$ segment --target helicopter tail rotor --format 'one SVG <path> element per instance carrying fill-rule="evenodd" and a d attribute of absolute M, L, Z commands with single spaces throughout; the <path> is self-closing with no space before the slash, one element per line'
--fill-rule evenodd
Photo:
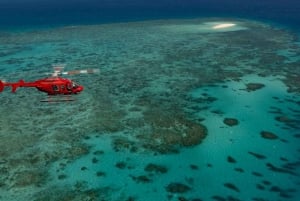
<path fill-rule="evenodd" d="M 0 80 L 0 92 L 2 92 L 3 91 L 5 86 L 3 82 Z"/>

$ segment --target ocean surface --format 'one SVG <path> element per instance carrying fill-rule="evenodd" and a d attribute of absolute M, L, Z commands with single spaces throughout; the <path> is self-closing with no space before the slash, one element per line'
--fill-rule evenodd
<path fill-rule="evenodd" d="M 151 1 L 91 0 L 58 1 L 40 0 L 1 0 L 0 5 L 0 81 L 0 127 L 0 201 L 206 201 L 300 201 L 300 45 L 299 41 L 300 4 L 295 0 L 236 1 L 204 0 Z M 84 91 L 70 97 L 50 96 L 33 88 L 20 87 L 14 94 L 10 86 L 4 87 L 5 82 L 33 81 L 49 76 L 53 71 L 53 65 L 63 65 L 65 71 L 88 69 L 97 69 L 101 73 L 63 76 L 84 86 Z"/>

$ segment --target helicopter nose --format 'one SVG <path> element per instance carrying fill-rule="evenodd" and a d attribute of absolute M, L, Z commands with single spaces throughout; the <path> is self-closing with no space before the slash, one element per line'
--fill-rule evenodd
<path fill-rule="evenodd" d="M 82 86 L 78 86 L 77 91 L 79 92 L 83 91 L 84 87 Z"/>
<path fill-rule="evenodd" d="M 77 94 L 81 92 L 81 90 L 82 92 L 84 88 L 82 87 L 84 86 L 77 86 L 76 88 L 72 88 L 74 89 L 72 90 L 74 94 Z"/>

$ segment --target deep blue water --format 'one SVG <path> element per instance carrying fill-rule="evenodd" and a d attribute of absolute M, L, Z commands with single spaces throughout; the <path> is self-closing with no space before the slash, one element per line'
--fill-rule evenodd
<path fill-rule="evenodd" d="M 284 26 L 288 26 L 293 29 L 300 30 L 300 2 L 296 0 L 254 0 L 250 1 L 228 0 L 154 0 L 150 1 L 142 0 L 129 0 L 125 1 L 121 0 L 67 0 L 63 1 L 55 0 L 2 0 L 0 3 L 0 28 L 5 29 L 12 28 L 16 29 L 33 27 L 43 27 L 80 24 L 93 24 L 142 20 L 152 19 L 196 17 L 237 17 L 255 19 L 277 23 Z"/>

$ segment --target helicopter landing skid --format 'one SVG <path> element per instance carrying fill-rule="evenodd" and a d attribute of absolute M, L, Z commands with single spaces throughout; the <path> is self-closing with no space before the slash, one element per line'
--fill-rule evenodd
<path fill-rule="evenodd" d="M 47 99 L 44 99 L 39 102 L 44 102 L 55 103 L 62 102 L 75 101 L 75 99 L 70 95 L 59 95 L 55 96 L 48 96 Z"/>

